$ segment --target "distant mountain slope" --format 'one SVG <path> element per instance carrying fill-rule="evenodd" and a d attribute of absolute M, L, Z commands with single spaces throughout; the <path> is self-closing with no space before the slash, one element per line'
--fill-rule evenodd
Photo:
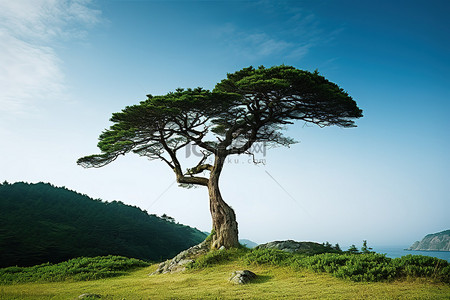
<path fill-rule="evenodd" d="M 42 183 L 35 184 L 21 183 L 9 184 L 5 183 L 0 185 L 0 267 L 15 265 L 28 266 L 46 262 L 59 262 L 80 256 L 119 255 L 148 260 L 159 260 L 173 257 L 181 251 L 201 242 L 207 236 L 196 229 L 169 221 L 147 213 L 136 207 L 129 206 L 117 201 L 105 202 L 69 190 Z"/>
<path fill-rule="evenodd" d="M 420 242 L 416 241 L 412 246 L 407 249 L 411 250 L 434 251 L 450 251 L 450 230 L 446 230 L 438 233 L 426 235 Z"/>
<path fill-rule="evenodd" d="M 246 239 L 239 239 L 239 243 L 242 245 L 246 246 L 248 248 L 254 248 L 258 246 L 258 244 L 250 240 Z"/>

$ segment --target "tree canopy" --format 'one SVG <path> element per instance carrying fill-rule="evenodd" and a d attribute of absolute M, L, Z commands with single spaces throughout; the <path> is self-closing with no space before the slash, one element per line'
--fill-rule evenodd
<path fill-rule="evenodd" d="M 111 120 L 114 124 L 100 135 L 98 146 L 102 153 L 81 158 L 77 162 L 84 167 L 101 167 L 113 161 L 119 156 L 131 152 L 153 159 L 160 159 L 168 164 L 175 172 L 180 182 L 207 185 L 206 181 L 199 178 L 185 177 L 176 153 L 191 142 L 203 148 L 205 156 L 219 153 L 223 156 L 246 153 L 255 142 L 261 142 L 288 145 L 294 142 L 291 138 L 283 136 L 282 129 L 286 124 L 292 124 L 298 120 L 316 124 L 322 127 L 333 125 L 344 127 L 355 127 L 354 119 L 362 116 L 362 111 L 357 107 L 356 103 L 342 88 L 326 79 L 317 72 L 310 72 L 283 65 L 277 67 L 267 68 L 261 67 L 257 68 L 249 67 L 228 75 L 211 91 L 200 88 L 184 90 L 180 89 L 161 96 L 147 95 L 147 99 L 136 105 L 128 106 L 120 112 L 113 114 Z M 210 168 L 201 163 L 190 170 L 201 171 Z"/>
<path fill-rule="evenodd" d="M 247 153 L 253 154 L 252 145 L 257 142 L 287 146 L 294 143 L 293 139 L 283 135 L 283 129 L 288 125 L 300 121 L 316 124 L 321 127 L 334 125 L 342 127 L 355 127 L 354 119 L 362 117 L 362 111 L 357 107 L 356 103 L 342 88 L 326 79 L 317 72 L 302 71 L 291 66 L 282 65 L 269 68 L 261 67 L 257 68 L 249 67 L 228 75 L 210 91 L 201 88 L 191 89 L 180 89 L 162 96 L 147 95 L 147 99 L 112 115 L 113 125 L 100 135 L 98 146 L 102 153 L 79 158 L 78 164 L 87 167 L 101 167 L 113 161 L 119 156 L 131 152 L 153 159 L 161 159 L 175 172 L 177 182 L 183 185 L 200 185 L 208 187 L 210 198 L 210 206 L 213 217 L 213 228 L 217 233 L 224 222 L 233 228 L 233 241 L 226 245 L 237 245 L 237 224 L 234 219 L 234 211 L 221 199 L 218 182 L 225 158 L 230 155 Z M 179 150 L 191 144 L 200 147 L 202 154 L 196 165 L 183 169 L 180 162 Z M 214 156 L 214 164 L 208 164 L 205 160 L 210 156 Z M 209 176 L 201 176 L 206 171 L 210 171 Z M 223 232 L 232 230 L 222 228 Z M 220 247 L 221 241 L 215 244 Z"/>

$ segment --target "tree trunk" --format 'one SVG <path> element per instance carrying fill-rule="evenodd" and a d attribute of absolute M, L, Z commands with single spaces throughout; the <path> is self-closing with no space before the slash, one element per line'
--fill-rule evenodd
<path fill-rule="evenodd" d="M 210 203 L 210 210 L 212 218 L 213 230 L 211 249 L 217 249 L 223 246 L 227 248 L 235 247 L 239 246 L 238 237 L 238 225 L 236 221 L 236 217 L 233 209 L 223 201 L 219 188 L 219 177 L 225 160 L 216 155 L 215 163 L 210 175 L 210 178 L 208 183 L 208 187 Z"/>

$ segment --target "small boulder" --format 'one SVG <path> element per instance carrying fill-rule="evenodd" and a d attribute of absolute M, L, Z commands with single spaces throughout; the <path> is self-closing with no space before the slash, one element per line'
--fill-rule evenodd
<path fill-rule="evenodd" d="M 78 299 L 100 299 L 101 297 L 101 295 L 97 294 L 89 293 L 85 293 L 83 294 L 79 296 L 78 295 Z"/>
<path fill-rule="evenodd" d="M 256 278 L 256 274 L 248 270 L 244 270 L 242 271 L 235 271 L 233 272 L 231 277 L 230 277 L 229 281 L 235 284 L 245 284 Z"/>

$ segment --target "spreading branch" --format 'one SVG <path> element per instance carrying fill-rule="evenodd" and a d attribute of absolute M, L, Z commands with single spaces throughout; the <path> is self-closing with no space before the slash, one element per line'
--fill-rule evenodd
<path fill-rule="evenodd" d="M 298 121 L 323 127 L 330 126 L 355 127 L 354 119 L 362 117 L 362 112 L 351 97 L 338 86 L 318 74 L 286 66 L 267 68 L 261 67 L 257 69 L 250 67 L 228 75 L 227 78 L 218 83 L 212 92 L 200 88 L 183 90 L 179 89 L 174 92 L 161 96 L 147 95 L 148 99 L 136 105 L 130 106 L 112 116 L 113 125 L 100 135 L 98 146 L 103 153 L 80 158 L 77 163 L 85 167 L 101 167 L 110 163 L 122 155 L 132 152 L 151 159 L 158 159 L 164 162 L 174 171 L 177 181 L 182 184 L 208 185 L 208 178 L 197 175 L 207 171 L 222 170 L 215 165 L 205 163 L 206 157 L 213 155 L 221 161 L 230 155 L 251 153 L 251 147 L 257 142 L 263 142 L 267 145 L 289 146 L 294 140 L 283 135 L 283 128 Z M 179 157 L 181 150 L 193 143 L 202 149 L 203 156 L 195 167 L 188 168 L 184 174 Z"/>

